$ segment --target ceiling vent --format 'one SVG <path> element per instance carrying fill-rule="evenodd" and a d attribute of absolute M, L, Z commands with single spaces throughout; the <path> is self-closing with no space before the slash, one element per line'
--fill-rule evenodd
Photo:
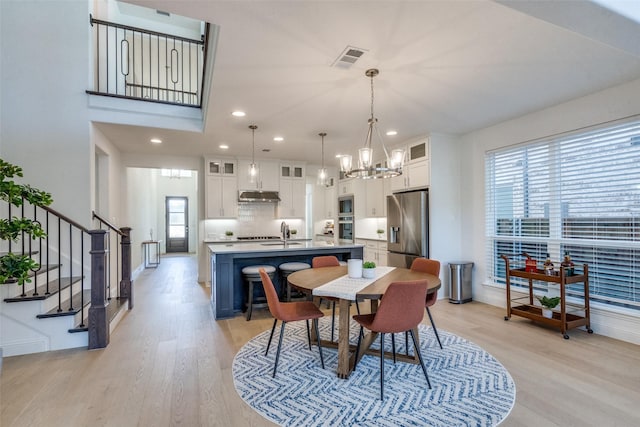
<path fill-rule="evenodd" d="M 170 17 L 170 13 L 164 11 L 158 10 L 156 10 L 156 12 L 157 14 L 165 16 Z"/>
<path fill-rule="evenodd" d="M 347 46 L 334 62 L 332 66 L 346 69 L 351 68 L 353 65 L 367 50 L 351 46 Z"/>

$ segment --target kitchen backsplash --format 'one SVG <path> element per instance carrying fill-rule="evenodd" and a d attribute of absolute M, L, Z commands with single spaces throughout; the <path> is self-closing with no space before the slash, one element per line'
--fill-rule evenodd
<path fill-rule="evenodd" d="M 204 232 L 205 240 L 210 240 L 225 239 L 227 230 L 233 232 L 233 237 L 242 236 L 280 236 L 280 225 L 283 219 L 276 219 L 276 205 L 265 203 L 248 203 L 241 206 L 238 212 L 238 219 L 232 219 L 210 220 L 205 221 L 205 228 Z M 285 219 L 291 230 L 297 230 L 297 234 L 293 235 L 292 238 L 306 238 L 305 229 L 305 221 L 301 219 Z"/>

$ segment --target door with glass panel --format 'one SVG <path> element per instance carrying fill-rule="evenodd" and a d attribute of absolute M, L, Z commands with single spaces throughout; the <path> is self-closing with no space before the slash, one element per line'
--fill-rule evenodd
<path fill-rule="evenodd" d="M 166 248 L 166 252 L 188 252 L 189 248 L 188 237 L 188 201 L 187 197 L 166 197 L 166 233 L 167 239 Z"/>

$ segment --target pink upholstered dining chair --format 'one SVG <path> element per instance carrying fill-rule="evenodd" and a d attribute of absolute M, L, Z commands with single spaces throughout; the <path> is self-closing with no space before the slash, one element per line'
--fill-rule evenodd
<path fill-rule="evenodd" d="M 336 256 L 317 256 L 312 259 L 312 268 L 318 268 L 327 267 L 340 266 L 340 263 Z M 331 339 L 332 343 L 334 341 L 335 313 L 336 303 L 340 299 L 333 297 L 322 297 L 332 303 L 332 305 Z M 357 313 L 360 313 L 359 307 L 357 301 L 356 302 Z M 320 303 L 323 302 L 321 298 Z"/>
<path fill-rule="evenodd" d="M 278 346 L 272 376 L 275 377 L 286 323 L 294 321 L 305 320 L 307 325 L 307 333 L 309 348 L 311 348 L 311 340 L 309 328 L 309 320 L 313 320 L 316 336 L 318 339 L 318 346 L 322 368 L 324 369 L 324 363 L 322 350 L 319 337 L 318 319 L 325 315 L 310 301 L 288 302 L 280 302 L 277 292 L 269 276 L 262 267 L 259 271 L 267 299 L 268 306 L 274 320 L 265 355 L 267 355 L 278 320 L 282 321 Z"/>
<path fill-rule="evenodd" d="M 380 398 L 384 399 L 384 339 L 386 332 L 391 334 L 405 332 L 411 335 L 414 346 L 414 350 L 418 357 L 430 390 L 431 386 L 427 372 L 413 329 L 417 327 L 422 320 L 424 307 L 423 302 L 426 298 L 428 286 L 428 280 L 419 280 L 417 281 L 394 282 L 389 285 L 380 303 L 377 312 L 370 314 L 354 315 L 353 319 L 360 324 L 360 331 L 355 355 L 359 354 L 364 328 L 380 334 Z M 356 362 L 355 370 L 357 366 L 357 357 Z"/>

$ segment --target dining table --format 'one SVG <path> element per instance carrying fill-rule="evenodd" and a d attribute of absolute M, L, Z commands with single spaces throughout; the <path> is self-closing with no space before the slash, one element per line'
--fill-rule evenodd
<path fill-rule="evenodd" d="M 369 300 L 371 312 L 376 312 L 380 300 L 391 283 L 396 282 L 423 280 L 428 281 L 428 293 L 437 292 L 441 286 L 441 282 L 438 276 L 401 267 L 377 267 L 381 271 L 373 280 L 357 279 L 349 279 L 347 266 L 313 268 L 298 271 L 288 276 L 290 285 L 312 296 L 317 305 L 323 297 L 332 297 L 339 298 L 339 326 L 337 343 L 327 340 L 320 340 L 321 345 L 327 347 L 333 347 L 338 349 L 338 356 L 337 377 L 347 379 L 356 365 L 357 361 L 370 351 L 369 348 L 376 339 L 378 334 L 373 332 L 365 333 L 360 350 L 356 355 L 355 346 L 349 343 L 350 322 L 351 318 L 350 307 L 353 300 Z M 413 363 L 420 363 L 415 352 L 412 356 L 400 354 L 385 354 L 385 357 L 394 357 Z M 355 295 L 350 295 L 343 290 L 350 286 L 354 289 Z M 417 341 L 419 337 L 417 327 L 414 331 Z M 315 340 L 320 337 L 311 336 Z"/>

